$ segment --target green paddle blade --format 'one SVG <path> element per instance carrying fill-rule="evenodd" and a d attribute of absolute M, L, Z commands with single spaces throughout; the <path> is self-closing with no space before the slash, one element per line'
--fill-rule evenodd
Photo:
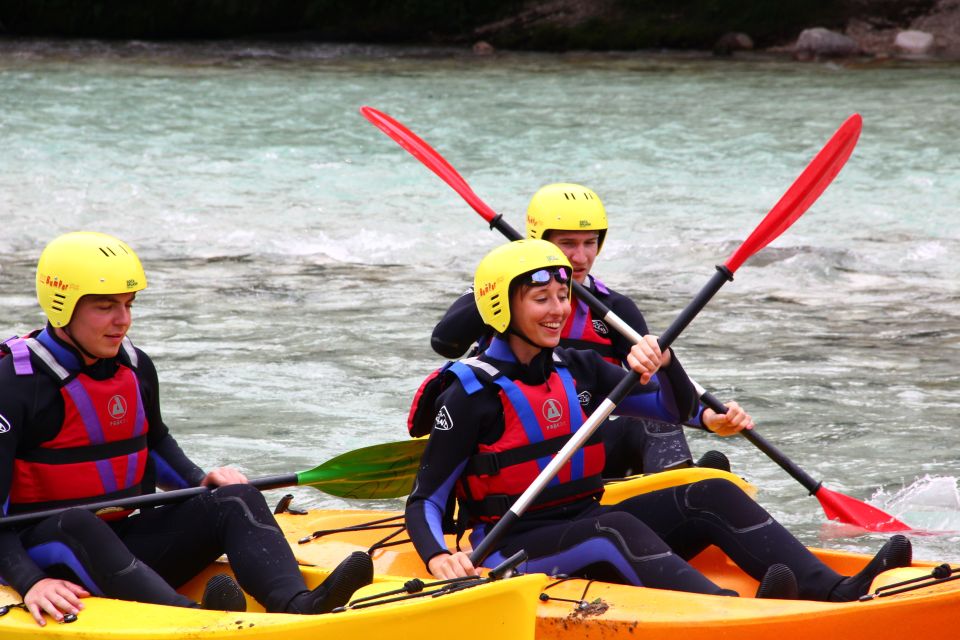
<path fill-rule="evenodd" d="M 413 439 L 405 441 L 379 444 L 344 453 L 308 471 L 297 473 L 297 484 L 310 486 L 329 494 L 346 498 L 376 499 L 401 497 L 409 494 L 420 463 L 420 459 L 426 445 L 426 439 Z"/>

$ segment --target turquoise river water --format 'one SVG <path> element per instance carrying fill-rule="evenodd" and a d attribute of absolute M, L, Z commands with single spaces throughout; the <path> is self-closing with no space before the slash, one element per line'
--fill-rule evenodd
<path fill-rule="evenodd" d="M 464 289 L 480 256 L 502 241 L 456 193 L 358 115 L 365 103 L 390 113 L 438 148 L 484 200 L 519 228 L 529 195 L 548 181 L 582 181 L 602 195 L 613 226 L 594 273 L 636 300 L 653 328 L 664 328 L 754 227 L 846 117 L 857 111 L 865 121 L 859 145 L 835 182 L 793 228 L 744 265 L 674 345 L 692 375 L 722 398 L 736 398 L 754 414 L 761 433 L 827 486 L 884 508 L 932 534 L 915 537 L 916 557 L 960 561 L 960 498 L 957 494 L 960 369 L 960 108 L 956 100 L 960 66 L 937 64 L 800 64 L 764 57 L 730 60 L 656 54 L 499 55 L 480 59 L 459 51 L 316 45 L 95 43 L 4 41 L 0 50 L 0 325 L 7 336 L 41 325 L 31 275 L 43 243 L 63 231 L 93 229 L 117 234 L 137 249 L 146 266 L 150 287 L 138 297 L 132 338 L 159 363 L 165 417 L 184 447 L 204 466 L 233 463 L 252 476 L 308 469 L 345 450 L 404 438 L 408 402 L 423 376 L 441 362 L 429 347 L 429 333 L 448 303 Z M 761 486 L 760 500 L 807 543 L 870 552 L 883 538 L 826 523 L 816 499 L 744 440 L 687 432 L 695 454 L 714 447 L 730 455 L 736 471 Z M 348 502 L 303 487 L 294 491 L 301 506 L 343 508 Z M 350 506 L 398 508 L 399 502 L 349 502 Z"/>

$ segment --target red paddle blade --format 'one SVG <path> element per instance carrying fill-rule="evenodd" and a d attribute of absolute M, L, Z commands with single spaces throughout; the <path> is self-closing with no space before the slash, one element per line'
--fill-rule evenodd
<path fill-rule="evenodd" d="M 359 110 L 363 116 L 420 161 L 457 192 L 478 213 L 489 223 L 498 215 L 476 195 L 462 176 L 432 147 L 402 124 L 390 116 L 372 107 L 364 106 Z"/>
<path fill-rule="evenodd" d="M 840 127 L 787 191 L 770 211 L 761 223 L 725 264 L 731 273 L 735 272 L 742 263 L 777 237 L 802 215 L 823 192 L 840 171 L 850 156 L 858 140 L 862 126 L 862 117 L 858 114 L 853 114 Z"/>
<path fill-rule="evenodd" d="M 912 529 L 901 521 L 877 508 L 846 495 L 833 491 L 821 486 L 817 491 L 815 495 L 820 502 L 828 519 L 835 520 L 848 524 L 852 524 L 867 530 L 879 532 L 890 532 L 907 531 Z"/>

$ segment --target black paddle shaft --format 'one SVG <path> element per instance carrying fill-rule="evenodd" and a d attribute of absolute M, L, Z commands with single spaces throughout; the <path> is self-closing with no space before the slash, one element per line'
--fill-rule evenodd
<path fill-rule="evenodd" d="M 57 515 L 71 508 L 77 508 L 95 512 L 107 509 L 116 510 L 137 509 L 164 505 L 179 502 L 211 490 L 211 487 L 201 486 L 104 501 L 80 504 L 70 507 L 64 507 L 12 515 L 0 518 L 0 527 L 39 521 L 49 517 Z M 261 491 L 298 485 L 297 474 L 285 474 L 249 480 L 250 484 Z"/>

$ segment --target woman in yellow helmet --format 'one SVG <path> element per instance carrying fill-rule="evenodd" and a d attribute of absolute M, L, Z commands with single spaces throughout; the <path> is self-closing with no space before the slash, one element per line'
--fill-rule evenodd
<path fill-rule="evenodd" d="M 366 553 L 352 556 L 319 588 L 307 590 L 294 558 L 262 495 L 236 470 L 225 466 L 205 473 L 185 455 L 161 419 L 157 373 L 152 360 L 127 339 L 135 297 L 148 283 L 139 259 L 126 243 L 103 233 L 79 232 L 62 235 L 46 245 L 38 263 L 36 285 L 38 300 L 49 321 L 45 329 L 5 341 L 0 350 L 0 503 L 3 515 L 58 508 L 153 492 L 157 489 L 205 485 L 215 490 L 176 504 L 131 514 L 125 511 L 99 514 L 69 508 L 36 524 L 15 528 L 0 528 L 0 576 L 23 595 L 25 605 L 41 626 L 46 614 L 59 621 L 83 608 L 80 599 L 88 594 L 177 606 L 197 606 L 174 590 L 226 552 L 242 586 L 271 612 L 320 613 L 344 604 L 354 590 L 372 579 L 372 565 Z M 235 582 L 219 580 L 211 583 L 205 607 L 242 610 L 246 602 Z"/>
<path fill-rule="evenodd" d="M 526 218 L 526 237 L 547 240 L 557 245 L 571 263 L 574 279 L 587 289 L 641 336 L 649 332 L 643 314 L 629 298 L 607 287 L 590 272 L 602 247 L 609 227 L 603 202 L 592 189 L 576 184 L 558 183 L 544 186 L 535 193 L 528 206 Z M 601 428 L 607 455 L 603 477 L 611 478 L 691 466 L 692 456 L 681 425 L 657 420 L 624 418 L 607 421 Z M 607 361 L 625 366 L 631 343 L 599 318 L 593 318 L 591 311 L 583 301 L 572 299 L 572 311 L 562 331 L 560 346 L 595 350 Z M 456 300 L 433 330 L 431 343 L 435 351 L 448 358 L 459 358 L 475 343 L 484 348 L 491 335 L 484 325 L 474 302 L 471 290 Z M 700 408 L 690 423 L 726 436 L 752 426 L 752 419 L 735 403 L 730 403 L 728 414 L 718 414 L 708 408 Z M 697 464 L 730 469 L 724 455 L 711 450 Z"/>
<path fill-rule="evenodd" d="M 405 513 L 408 533 L 429 571 L 440 579 L 475 573 L 468 554 L 446 548 L 443 533 L 457 504 L 458 529 L 474 528 L 469 540 L 475 548 L 544 466 L 620 381 L 624 370 L 603 360 L 595 351 L 557 348 L 570 312 L 570 262 L 554 244 L 541 240 L 522 240 L 496 248 L 481 261 L 474 278 L 474 300 L 485 325 L 495 333 L 488 347 L 478 356 L 458 361 L 445 374 L 448 384 L 435 403 L 434 424 Z M 910 542 L 901 536 L 888 543 L 869 566 L 856 576 L 845 577 L 829 569 L 746 494 L 728 480 L 713 479 L 636 496 L 616 505 L 600 505 L 604 447 L 593 437 L 570 460 L 505 535 L 484 563 L 490 567 L 522 549 L 530 556 L 522 571 L 583 576 L 612 582 L 719 595 L 738 595 L 719 587 L 686 562 L 713 543 L 762 584 L 758 595 L 769 597 L 801 597 L 819 600 L 852 600 L 865 593 L 873 577 L 883 569 L 910 564 Z M 655 373 L 661 383 L 655 388 L 640 388 L 618 405 L 616 412 L 676 422 L 687 418 L 697 409 L 695 390 L 671 350 L 661 352 L 653 335 L 632 346 L 626 362 L 646 384 Z"/>

